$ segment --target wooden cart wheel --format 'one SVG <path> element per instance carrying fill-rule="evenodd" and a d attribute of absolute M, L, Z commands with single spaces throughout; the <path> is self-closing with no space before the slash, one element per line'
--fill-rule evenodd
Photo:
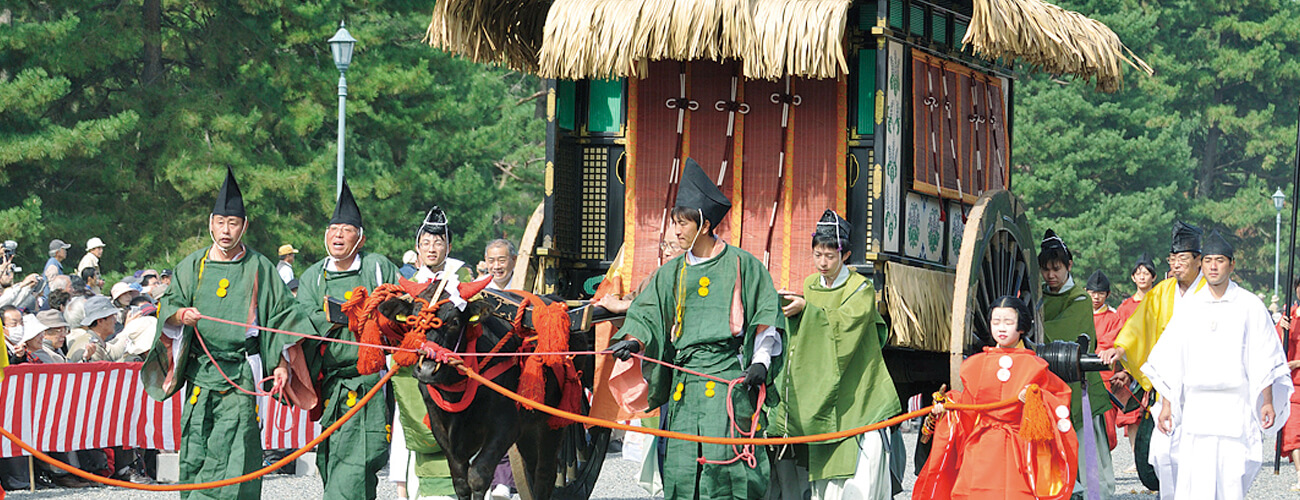
<path fill-rule="evenodd" d="M 1027 338 L 1041 342 L 1040 280 L 1036 255 L 1039 239 L 1033 236 L 1027 220 L 1025 204 L 1007 190 L 997 190 L 984 193 L 971 209 L 965 227 L 956 272 L 951 324 L 950 361 L 950 379 L 953 389 L 960 389 L 959 368 L 964 357 L 980 352 L 984 347 L 995 345 L 988 328 L 991 302 L 1003 295 L 1019 296 L 1034 313 L 1037 320 Z"/>

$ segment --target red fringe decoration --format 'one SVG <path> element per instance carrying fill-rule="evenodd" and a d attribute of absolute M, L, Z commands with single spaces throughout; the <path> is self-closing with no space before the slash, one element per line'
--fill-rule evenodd
<path fill-rule="evenodd" d="M 580 414 L 583 391 L 579 373 L 570 360 L 566 359 L 564 365 L 564 377 L 561 377 L 562 385 L 562 396 L 557 409 Z M 558 429 L 574 423 L 573 421 L 553 415 L 548 421 L 548 426 L 552 429 Z"/>
<path fill-rule="evenodd" d="M 358 346 L 358 354 L 357 369 L 360 374 L 365 375 L 377 373 L 384 368 L 385 356 L 380 348 L 365 346 Z M 361 329 L 360 342 L 372 345 L 382 345 L 380 330 L 376 321 L 366 321 Z"/>
<path fill-rule="evenodd" d="M 1031 384 L 1026 389 L 1026 398 L 1023 404 L 1021 427 L 1019 433 L 1020 437 L 1030 442 L 1039 443 L 1050 441 L 1053 437 L 1053 430 L 1047 406 L 1042 396 L 1040 387 L 1035 384 Z"/>
<path fill-rule="evenodd" d="M 537 345 L 534 352 L 541 353 L 567 351 L 569 346 L 569 334 L 570 322 L 565 304 L 558 302 L 545 305 L 535 304 L 532 309 L 533 324 L 537 334 Z M 545 403 L 545 390 L 546 384 L 543 366 L 549 366 L 562 383 L 567 382 L 564 365 L 567 357 L 560 355 L 547 355 L 545 356 L 529 356 L 525 362 L 520 378 L 518 391 L 520 395 L 540 403 Z"/>
<path fill-rule="evenodd" d="M 418 349 L 422 347 L 426 341 L 425 333 L 412 331 L 407 334 L 401 343 L 400 347 L 404 349 Z M 419 361 L 419 354 L 413 352 L 399 351 L 394 351 L 392 357 L 394 362 L 400 366 L 411 366 L 415 364 Z"/>

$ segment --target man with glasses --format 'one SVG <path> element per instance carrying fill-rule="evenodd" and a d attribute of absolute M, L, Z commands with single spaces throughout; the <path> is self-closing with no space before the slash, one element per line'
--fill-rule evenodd
<path fill-rule="evenodd" d="M 1139 304 L 1118 335 L 1113 348 L 1101 351 L 1099 355 L 1104 363 L 1122 363 L 1111 383 L 1115 386 L 1128 385 L 1130 376 L 1146 390 L 1151 390 L 1152 384 L 1140 370 L 1174 314 L 1205 286 L 1206 282 L 1201 273 L 1201 229 L 1177 220 L 1174 224 L 1169 260 L 1171 276 L 1153 287 Z M 1174 471 L 1170 453 L 1172 444 L 1167 434 L 1140 430 L 1152 428 L 1151 415 L 1144 415 L 1135 448 L 1135 459 L 1143 484 L 1150 489 L 1160 490 L 1160 484 L 1172 484 Z M 1151 412 L 1159 412 L 1162 405 L 1158 402 L 1150 407 Z M 1162 491 L 1162 498 L 1172 498 L 1174 491 Z M 1148 464 L 1154 467 L 1154 478 L 1145 469 Z"/>
<path fill-rule="evenodd" d="M 361 251 L 366 241 L 360 212 L 349 186 L 345 181 L 333 215 L 325 232 L 324 243 L 328 256 L 309 267 L 301 274 L 297 299 L 306 311 L 319 336 L 353 341 L 360 332 L 350 332 L 346 324 L 332 323 L 327 314 L 330 299 L 349 300 L 358 285 L 371 292 L 381 284 L 398 282 L 398 268 L 383 255 Z M 324 486 L 323 499 L 375 499 L 379 473 L 383 466 L 388 444 L 386 431 L 388 408 L 375 400 L 342 426 L 338 431 L 317 447 L 317 464 Z M 331 425 L 356 404 L 359 398 L 379 382 L 380 374 L 359 375 L 357 368 L 358 347 L 341 343 L 310 341 L 314 344 L 306 349 L 314 359 L 312 372 L 323 374 L 323 414 L 320 422 L 323 427 Z"/>

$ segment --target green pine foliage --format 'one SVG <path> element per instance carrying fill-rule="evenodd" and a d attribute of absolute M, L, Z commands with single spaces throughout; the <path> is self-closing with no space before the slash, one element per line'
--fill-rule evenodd
<path fill-rule="evenodd" d="M 528 215 L 541 199 L 542 163 L 544 126 L 535 116 L 535 101 L 526 100 L 541 87 L 537 78 L 475 64 L 430 48 L 421 41 L 431 11 L 428 2 L 360 1 L 347 2 L 138 0 L 122 2 L 56 0 L 18 3 L 0 11 L 0 238 L 19 240 L 19 265 L 38 269 L 50 239 L 61 238 L 73 244 L 68 261 L 77 262 L 85 239 L 98 235 L 109 245 L 102 262 L 109 277 L 138 268 L 168 268 L 187 253 L 211 243 L 205 222 L 227 165 L 235 168 L 251 218 L 246 242 L 268 255 L 284 242 L 302 248 L 300 263 L 324 257 L 323 232 L 334 206 L 338 75 L 327 42 L 343 19 L 358 42 L 348 73 L 346 175 L 366 219 L 367 249 L 400 259 L 428 207 L 438 204 L 448 211 L 456 234 L 451 255 L 475 264 L 487 240 L 503 236 L 518 240 Z"/>
<path fill-rule="evenodd" d="M 1036 229 L 1055 228 L 1076 251 L 1075 279 L 1082 280 L 1095 269 L 1103 269 L 1117 286 L 1112 303 L 1133 292 L 1128 276 L 1137 254 L 1150 251 L 1164 273 L 1171 221 L 1180 219 L 1223 232 L 1237 248 L 1237 278 L 1252 291 L 1271 295 L 1275 230 L 1271 194 L 1279 187 L 1289 194 L 1295 155 L 1297 105 L 1300 101 L 1300 6 L 1287 0 L 1250 0 L 1234 2 L 1141 2 L 1134 0 L 1066 0 L 1058 4 L 1103 21 L 1157 71 L 1153 78 L 1127 70 L 1125 90 L 1113 95 L 1097 94 L 1088 84 L 1039 74 L 1024 75 L 1017 86 L 1013 188 L 1032 208 Z M 1284 247 L 1290 222 L 1283 220 Z M 1281 273 L 1285 282 L 1285 256 Z"/>

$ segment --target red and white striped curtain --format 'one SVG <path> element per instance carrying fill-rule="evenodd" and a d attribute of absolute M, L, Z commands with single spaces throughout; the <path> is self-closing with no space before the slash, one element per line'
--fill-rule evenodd
<path fill-rule="evenodd" d="M 139 380 L 140 363 L 68 363 L 64 364 L 24 364 L 4 368 L 4 381 L 0 386 L 0 424 L 30 445 L 44 452 L 62 452 L 119 446 L 167 450 L 177 450 L 180 439 L 182 393 L 162 403 L 149 398 Z M 269 406 L 264 401 L 260 405 L 263 445 L 267 449 L 301 447 L 319 434 L 319 425 L 309 420 L 306 412 L 274 403 Z M 0 437 L 0 457 L 13 457 L 27 454 L 11 441 Z"/>

